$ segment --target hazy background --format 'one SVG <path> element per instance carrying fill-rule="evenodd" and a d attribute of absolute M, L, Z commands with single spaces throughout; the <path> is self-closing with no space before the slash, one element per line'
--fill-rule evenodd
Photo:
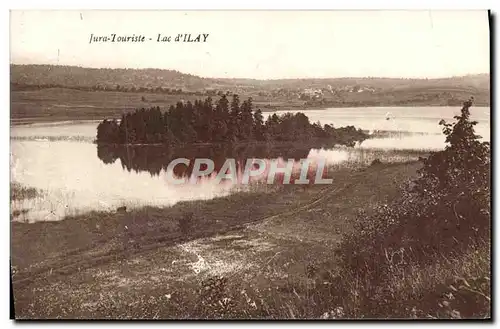
<path fill-rule="evenodd" d="M 117 68 L 165 68 L 207 77 L 239 77 L 260 79 L 312 77 L 364 77 L 368 76 L 432 78 L 489 72 L 489 31 L 487 11 L 188 11 L 88 11 L 11 11 L 10 49 L 12 64 L 54 64 Z M 206 43 L 123 43 L 89 44 L 90 33 L 97 35 L 107 35 L 114 33 L 121 35 L 143 34 L 156 40 L 157 33 L 174 36 L 179 33 L 210 33 Z"/>

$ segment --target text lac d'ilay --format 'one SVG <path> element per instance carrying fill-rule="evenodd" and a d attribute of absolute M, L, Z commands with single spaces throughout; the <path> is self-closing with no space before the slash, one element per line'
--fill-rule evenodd
<path fill-rule="evenodd" d="M 89 43 L 98 43 L 117 42 L 121 42 L 142 43 L 147 41 L 166 42 L 176 42 L 199 43 L 206 42 L 210 34 L 178 34 L 174 37 L 169 35 L 157 34 L 156 38 L 149 38 L 144 35 L 119 35 L 113 33 L 109 35 L 104 35 L 98 36 L 91 33 Z"/>

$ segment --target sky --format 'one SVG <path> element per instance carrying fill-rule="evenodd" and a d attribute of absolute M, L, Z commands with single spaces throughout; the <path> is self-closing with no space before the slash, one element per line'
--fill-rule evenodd
<path fill-rule="evenodd" d="M 272 79 L 285 78 L 385 77 L 430 78 L 456 76 L 489 72 L 489 28 L 487 11 L 241 11 L 86 11 L 10 11 L 10 54 L 12 64 L 54 64 L 101 68 L 152 68 L 171 69 L 204 77 Z M 122 35 L 144 35 L 148 40 L 143 43 L 88 43 L 91 35 L 101 36 L 113 34 Z M 172 36 L 188 33 L 194 37 L 201 33 L 210 34 L 204 43 L 156 43 L 157 35 Z"/>

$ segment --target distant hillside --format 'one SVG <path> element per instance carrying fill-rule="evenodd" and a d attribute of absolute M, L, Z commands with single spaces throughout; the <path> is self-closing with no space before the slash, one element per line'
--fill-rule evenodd
<path fill-rule="evenodd" d="M 329 86 L 336 88 L 359 85 L 359 86 L 373 88 L 379 91 L 398 90 L 412 88 L 430 88 L 434 89 L 438 88 L 456 90 L 489 91 L 490 79 L 489 74 L 470 75 L 466 76 L 436 79 L 370 78 L 295 79 L 256 80 L 252 79 L 231 79 L 205 78 L 172 70 L 156 69 L 100 69 L 71 66 L 37 65 L 11 65 L 11 83 L 23 85 L 54 85 L 74 87 L 83 87 L 106 86 L 114 89 L 117 85 L 127 88 L 155 88 L 159 87 L 170 88 L 180 88 L 190 91 L 215 88 L 229 89 L 238 88 L 244 88 L 262 90 L 285 88 L 294 89 L 317 88 L 324 88 Z"/>
<path fill-rule="evenodd" d="M 206 88 L 214 84 L 213 79 L 207 79 L 173 70 L 147 69 L 105 69 L 85 68 L 73 66 L 31 65 L 11 65 L 11 83 L 23 85 L 56 85 L 72 87 L 93 87 L 98 86 L 114 88 L 117 86 L 128 88 L 154 88 L 159 86 L 171 88 L 181 88 L 187 90 L 196 90 Z"/>
<path fill-rule="evenodd" d="M 238 94 L 242 100 L 250 96 L 257 107 L 265 111 L 292 110 L 303 111 L 316 108 L 341 107 L 411 106 L 459 106 L 473 95 L 475 106 L 490 106 L 490 74 L 472 75 L 439 79 L 354 78 L 314 79 L 286 79 L 268 80 L 205 78 L 172 70 L 148 69 L 97 69 L 68 66 L 34 65 L 11 65 L 11 116 L 16 119 L 41 118 L 48 120 L 63 119 L 99 119 L 112 116 L 117 117 L 124 111 L 147 106 L 159 106 L 166 108 L 180 101 L 193 101 L 207 97 Z"/>
<path fill-rule="evenodd" d="M 244 79 L 217 79 L 221 83 L 243 85 L 257 85 L 275 88 L 319 88 L 326 85 L 336 88 L 347 85 L 367 85 L 375 88 L 382 89 L 424 87 L 455 87 L 464 88 L 489 89 L 490 81 L 489 74 L 478 74 L 476 75 L 471 75 L 456 77 L 433 79 L 416 79 L 371 77 L 361 78 L 352 77 L 338 78 L 310 79 L 282 79 L 266 80 Z"/>

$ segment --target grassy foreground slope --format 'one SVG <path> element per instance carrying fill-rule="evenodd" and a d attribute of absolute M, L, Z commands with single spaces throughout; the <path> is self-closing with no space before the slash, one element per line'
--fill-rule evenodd
<path fill-rule="evenodd" d="M 93 213 L 57 222 L 44 222 L 32 224 L 12 223 L 12 261 L 16 318 L 108 318 L 263 317 L 280 318 L 321 316 L 330 305 L 331 300 L 313 291 L 325 291 L 333 284 L 330 275 L 337 266 L 333 254 L 342 234 L 350 230 L 352 221 L 360 210 L 370 212 L 374 205 L 389 202 L 398 196 L 400 184 L 415 175 L 420 163 L 402 164 L 384 164 L 356 170 L 345 169 L 331 174 L 335 182 L 330 186 L 313 186 L 306 188 L 292 185 L 238 193 L 227 197 L 206 201 L 183 202 L 168 208 L 146 208 L 125 214 Z"/>

